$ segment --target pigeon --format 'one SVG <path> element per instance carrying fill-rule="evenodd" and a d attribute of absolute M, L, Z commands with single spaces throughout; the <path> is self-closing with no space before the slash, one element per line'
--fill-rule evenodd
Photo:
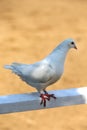
<path fill-rule="evenodd" d="M 37 90 L 40 94 L 41 101 L 40 104 L 44 106 L 42 107 L 46 107 L 46 103 L 47 99 L 49 102 L 51 97 L 52 98 L 56 99 L 56 96 L 53 94 L 49 94 L 46 90 L 46 88 L 50 85 L 54 83 L 60 79 L 64 71 L 64 65 L 67 54 L 70 49 L 73 48 L 77 49 L 77 47 L 74 40 L 70 38 L 68 39 L 67 39 L 62 42 L 58 45 L 57 46 L 53 51 L 44 58 L 41 60 L 32 64 L 27 64 L 17 63 L 15 62 L 10 65 L 7 65 L 3 66 L 7 69 L 13 70 L 12 71 L 12 72 L 19 76 L 19 77 L 29 85 L 37 89 Z"/>

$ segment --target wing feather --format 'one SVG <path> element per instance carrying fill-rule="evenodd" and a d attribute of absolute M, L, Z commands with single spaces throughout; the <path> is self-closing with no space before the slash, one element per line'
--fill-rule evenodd
<path fill-rule="evenodd" d="M 51 65 L 47 64 L 34 64 L 31 66 L 24 67 L 24 71 L 23 69 L 22 72 L 21 78 L 27 82 L 38 83 L 45 83 L 52 79 L 52 77 L 53 77 L 55 73 Z"/>

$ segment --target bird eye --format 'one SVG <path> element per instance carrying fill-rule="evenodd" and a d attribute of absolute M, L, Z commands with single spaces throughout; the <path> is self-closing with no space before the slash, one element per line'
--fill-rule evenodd
<path fill-rule="evenodd" d="M 74 45 L 74 42 L 71 42 L 72 45 Z"/>

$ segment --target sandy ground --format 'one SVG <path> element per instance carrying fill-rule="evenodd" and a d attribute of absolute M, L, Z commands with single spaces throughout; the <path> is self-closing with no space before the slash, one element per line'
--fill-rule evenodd
<path fill-rule="evenodd" d="M 62 41 L 67 38 L 71 38 L 75 39 L 78 47 L 78 51 L 72 50 L 70 51 L 65 64 L 65 72 L 61 80 L 55 84 L 48 88 L 48 90 L 57 89 L 74 88 L 83 86 L 87 85 L 87 42 L 87 1 L 85 0 L 42 0 L 0 0 L 0 95 L 31 92 L 36 91 L 34 88 L 30 87 L 25 83 L 21 81 L 18 77 L 11 73 L 10 71 L 3 69 L 3 64 L 9 64 L 15 61 L 25 63 L 32 63 L 39 60 L 43 58 L 58 44 Z M 27 112 L 18 113 L 12 114 L 0 115 L 0 130 L 37 130 L 35 129 L 42 130 L 51 130 L 49 129 L 56 130 L 87 130 L 87 105 L 78 105 L 80 106 L 64 107 L 51 109 L 47 110 L 43 110 Z"/>

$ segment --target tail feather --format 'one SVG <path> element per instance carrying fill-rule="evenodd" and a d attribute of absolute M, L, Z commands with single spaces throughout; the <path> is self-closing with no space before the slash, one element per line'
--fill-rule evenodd
<path fill-rule="evenodd" d="M 17 69 L 19 67 L 20 67 L 21 64 L 19 63 L 13 62 L 15 63 L 13 63 L 10 65 L 5 65 L 4 68 L 7 69 L 12 69 L 10 70 Z"/>
<path fill-rule="evenodd" d="M 5 65 L 4 68 L 7 69 L 11 69 L 12 71 L 13 67 L 10 65 Z"/>
<path fill-rule="evenodd" d="M 21 73 L 17 63 L 13 63 L 10 65 L 5 65 L 4 67 L 5 69 L 9 69 L 13 71 L 12 72 L 18 75 L 21 75 Z"/>

